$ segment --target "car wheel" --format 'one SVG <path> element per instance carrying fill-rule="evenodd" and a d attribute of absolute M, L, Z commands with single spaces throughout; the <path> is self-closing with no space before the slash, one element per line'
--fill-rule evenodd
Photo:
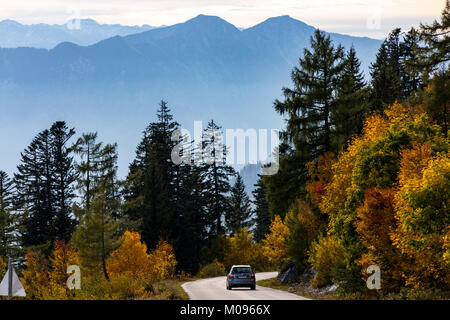
<path fill-rule="evenodd" d="M 251 285 L 251 290 L 255 290 L 256 288 L 254 284 L 252 287 Z"/>

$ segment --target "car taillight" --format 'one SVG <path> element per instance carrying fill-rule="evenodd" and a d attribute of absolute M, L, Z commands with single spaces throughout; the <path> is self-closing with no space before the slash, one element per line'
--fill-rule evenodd
<path fill-rule="evenodd" d="M 250 276 L 253 278 L 256 276 L 253 274 Z"/>
<path fill-rule="evenodd" d="M 235 276 L 233 274 L 229 274 L 229 277 L 232 278 Z"/>

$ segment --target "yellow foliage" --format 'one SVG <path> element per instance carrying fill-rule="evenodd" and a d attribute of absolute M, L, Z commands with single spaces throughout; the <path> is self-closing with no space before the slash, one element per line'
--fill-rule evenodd
<path fill-rule="evenodd" d="M 287 252 L 287 248 L 286 241 L 289 234 L 289 230 L 287 226 L 283 223 L 282 219 L 277 215 L 272 222 L 269 233 L 268 233 L 263 241 L 262 249 L 264 254 L 267 258 L 270 263 L 277 264 L 282 264 L 288 262 L 289 258 Z"/>
<path fill-rule="evenodd" d="M 254 270 L 263 270 L 266 268 L 267 264 L 266 260 L 261 251 L 260 246 L 253 241 L 253 234 L 249 232 L 247 228 L 239 229 L 232 237 L 227 237 L 229 247 L 224 257 L 224 266 L 228 269 L 235 264 L 250 264 Z"/>
<path fill-rule="evenodd" d="M 321 287 L 332 283 L 333 281 L 335 270 L 341 265 L 345 263 L 344 260 L 345 249 L 342 245 L 339 240 L 332 236 L 320 238 L 318 241 L 313 243 L 311 247 L 311 251 L 309 261 L 316 273 L 311 283 L 314 287 Z"/>
<path fill-rule="evenodd" d="M 28 298 L 33 299 L 42 299 L 49 294 L 48 293 L 50 283 L 48 270 L 45 261 L 41 262 L 36 252 L 29 250 L 25 257 L 26 261 L 25 264 L 26 268 L 22 272 L 23 276 L 22 281 Z"/>
<path fill-rule="evenodd" d="M 3 279 L 3 277 L 6 273 L 7 267 L 7 263 L 4 261 L 3 260 L 1 256 L 0 257 L 0 278 Z"/>
<path fill-rule="evenodd" d="M 168 243 L 164 240 L 160 240 L 156 248 L 152 251 L 150 255 L 151 275 L 153 280 L 158 281 L 170 278 L 174 275 L 175 269 L 177 262 L 173 251 L 173 247 Z"/>
<path fill-rule="evenodd" d="M 141 242 L 140 234 L 136 232 L 125 231 L 122 237 L 122 243 L 120 247 L 111 253 L 111 257 L 107 260 L 107 267 L 111 278 L 118 277 L 127 274 L 137 278 L 145 279 L 148 281 L 159 281 L 171 277 L 174 273 L 177 262 L 174 255 L 172 246 L 162 239 L 151 253 L 147 254 L 147 247 L 145 243 Z"/>
<path fill-rule="evenodd" d="M 450 286 L 450 271 L 448 265 L 448 225 L 450 218 L 448 209 L 449 205 L 450 183 L 450 161 L 447 154 L 432 155 L 430 146 L 426 144 L 420 145 L 416 144 L 412 149 L 402 151 L 402 164 L 399 176 L 399 188 L 395 197 L 396 203 L 396 218 L 398 222 L 398 226 L 392 236 L 393 244 L 413 261 L 404 275 L 407 284 L 415 288 L 423 288 L 433 284 L 438 286 L 444 284 Z"/>
<path fill-rule="evenodd" d="M 140 234 L 136 232 L 131 232 L 127 230 L 122 237 L 122 242 L 120 247 L 111 253 L 110 257 L 107 261 L 107 267 L 108 273 L 112 278 L 127 273 L 137 277 L 141 277 L 146 278 L 149 274 L 151 269 L 150 256 L 147 252 L 147 248 L 146 244 L 141 242 Z"/>

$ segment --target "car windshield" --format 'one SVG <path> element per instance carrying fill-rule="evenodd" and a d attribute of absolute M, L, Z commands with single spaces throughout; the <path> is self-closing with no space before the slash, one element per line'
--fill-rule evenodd
<path fill-rule="evenodd" d="M 252 273 L 252 271 L 250 267 L 233 267 L 232 272 L 230 272 L 234 274 L 239 273 Z"/>

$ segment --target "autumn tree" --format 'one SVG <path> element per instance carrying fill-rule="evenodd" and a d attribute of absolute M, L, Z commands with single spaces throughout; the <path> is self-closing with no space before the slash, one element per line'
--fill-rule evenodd
<path fill-rule="evenodd" d="M 290 260 L 288 253 L 288 249 L 286 244 L 286 240 L 289 234 L 289 229 L 283 222 L 280 216 L 275 216 L 270 228 L 270 232 L 266 236 L 266 237 L 262 242 L 262 249 L 269 262 L 278 266 L 281 267 Z"/>
<path fill-rule="evenodd" d="M 122 274 L 130 274 L 135 277 L 147 278 L 151 272 L 150 257 L 147 251 L 147 247 L 145 243 L 141 242 L 141 238 L 140 233 L 127 231 L 122 235 L 120 247 L 113 251 L 111 253 L 110 257 L 107 262 L 107 268 L 108 272 L 111 277 Z"/>
<path fill-rule="evenodd" d="M 448 155 L 448 151 L 440 153 L 434 153 L 432 144 L 426 143 L 424 144 L 417 144 L 411 149 L 407 149 L 402 152 L 401 168 L 399 175 L 399 190 L 395 196 L 396 204 L 396 218 L 398 226 L 392 236 L 395 246 L 413 261 L 404 273 L 407 285 L 420 289 L 432 287 L 450 288 L 450 274 L 447 261 L 445 257 L 447 252 L 446 243 L 449 232 L 450 215 L 447 208 L 450 191 L 450 161 Z"/>
<path fill-rule="evenodd" d="M 110 254 L 118 245 L 117 233 L 118 223 L 112 216 L 112 212 L 109 205 L 109 201 L 106 194 L 100 189 L 95 198 L 91 199 L 89 210 L 83 211 L 77 228 L 72 238 L 73 245 L 78 249 L 80 260 L 82 265 L 88 272 L 95 273 L 103 273 L 105 279 L 109 280 L 109 277 L 106 266 L 106 261 Z"/>
<path fill-rule="evenodd" d="M 358 219 L 355 222 L 356 230 L 361 237 L 362 242 L 366 246 L 367 251 L 358 262 L 362 267 L 363 272 L 369 265 L 378 265 L 383 271 L 382 290 L 386 292 L 399 289 L 403 284 L 402 276 L 406 261 L 401 255 L 399 251 L 392 243 L 391 236 L 396 226 L 395 213 L 394 190 L 390 188 L 384 190 L 376 188 L 366 190 L 364 203 L 357 210 Z"/>

